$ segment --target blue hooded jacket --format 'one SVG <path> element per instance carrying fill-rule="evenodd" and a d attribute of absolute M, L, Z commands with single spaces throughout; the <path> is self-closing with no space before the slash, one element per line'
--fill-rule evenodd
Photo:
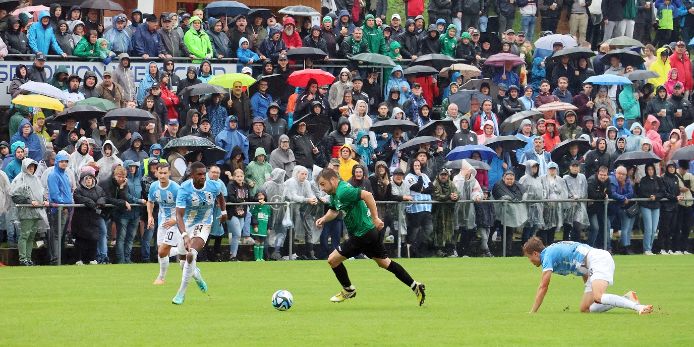
<path fill-rule="evenodd" d="M 61 161 L 68 161 L 69 157 L 67 153 L 60 151 L 55 158 L 55 165 L 53 170 L 49 175 L 47 179 L 48 193 L 48 200 L 50 203 L 67 204 L 73 204 L 73 197 L 71 187 L 71 183 L 68 175 L 65 170 L 60 168 L 58 164 Z"/>
<path fill-rule="evenodd" d="M 10 182 L 12 182 L 14 178 L 22 172 L 22 160 L 18 160 L 14 155 L 19 147 L 20 148 L 25 149 L 26 147 L 23 141 L 17 141 L 12 143 L 10 148 L 11 150 L 11 155 L 6 159 L 9 159 L 9 163 L 7 165 L 4 170 L 7 175 Z"/>
<path fill-rule="evenodd" d="M 410 94 L 410 88 L 409 84 L 405 79 L 403 74 L 399 79 L 394 77 L 395 72 L 399 72 L 403 73 L 403 69 L 400 65 L 396 65 L 391 72 L 391 76 L 384 90 L 384 95 L 389 95 L 391 88 L 395 88 L 400 91 L 400 95 L 399 104 L 401 105 L 405 103 L 408 99 Z M 404 92 L 402 91 L 402 87 L 405 87 L 406 91 Z"/>
<path fill-rule="evenodd" d="M 249 143 L 247 137 L 242 134 L 238 129 L 231 129 L 229 124 L 233 116 L 229 116 L 227 119 L 226 128 L 216 136 L 215 140 L 216 144 L 227 152 L 223 160 L 217 162 L 220 164 L 230 159 L 231 157 L 232 150 L 236 145 L 241 149 L 244 155 L 244 163 L 248 165 L 249 157 L 248 153 L 249 151 Z"/>
<path fill-rule="evenodd" d="M 127 199 L 128 203 L 133 204 L 139 204 L 142 197 L 142 188 L 140 170 L 140 163 L 130 160 L 125 160 L 123 165 L 127 171 L 127 179 L 129 183 L 127 186 Z M 124 210 L 122 216 L 131 219 L 135 218 L 139 218 L 141 211 L 141 207 L 132 207 L 130 211 Z M 133 165 L 138 167 L 134 175 L 130 171 L 129 167 Z"/>
<path fill-rule="evenodd" d="M 158 64 L 154 61 L 151 61 L 148 66 L 148 69 L 144 77 L 140 82 L 137 92 L 136 98 L 138 105 L 142 105 L 144 99 L 149 93 L 151 86 L 156 82 L 158 82 L 159 75 L 159 71 L 157 68 L 157 76 L 152 76 L 149 72 L 149 66 L 154 65 L 156 66 Z"/>
<path fill-rule="evenodd" d="M 64 53 L 57 41 L 52 27 L 50 24 L 44 28 L 40 21 L 46 17 L 50 17 L 49 11 L 40 11 L 38 19 L 38 23 L 36 23 L 30 27 L 27 36 L 30 49 L 34 53 L 41 52 L 48 56 L 49 52 L 49 49 L 51 49 L 61 56 Z"/>
<path fill-rule="evenodd" d="M 256 53 L 250 49 L 251 48 L 247 49 L 242 48 L 242 44 L 245 42 L 250 42 L 245 37 L 241 37 L 238 44 L 239 44 L 239 48 L 237 50 L 237 57 L 240 63 L 247 64 L 252 60 L 254 61 L 252 62 L 258 62 L 260 59 L 257 53 Z"/>
<path fill-rule="evenodd" d="M 32 126 L 29 120 L 23 119 L 20 123 L 18 130 L 12 137 L 10 141 L 12 143 L 19 141 L 23 142 L 25 144 L 25 148 L 29 150 L 28 157 L 38 162 L 42 160 L 44 155 L 45 146 L 39 135 L 35 134 Z M 22 136 L 22 128 L 27 125 L 30 127 L 31 131 L 27 137 Z"/>
<path fill-rule="evenodd" d="M 125 15 L 121 14 L 112 17 L 112 23 L 114 23 L 113 27 L 104 33 L 103 38 L 107 40 L 111 46 L 111 50 L 117 53 L 127 53 L 131 44 L 131 38 L 126 29 L 118 30 L 115 24 L 118 18 Z"/>

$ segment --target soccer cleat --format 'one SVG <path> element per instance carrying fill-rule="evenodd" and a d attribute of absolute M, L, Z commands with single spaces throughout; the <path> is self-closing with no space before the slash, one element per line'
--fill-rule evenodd
<path fill-rule="evenodd" d="M 425 300 L 425 286 L 424 284 L 415 282 L 415 286 L 414 290 L 413 290 L 416 296 L 419 303 L 419 306 L 422 306 Z"/>
<path fill-rule="evenodd" d="M 93 260 L 88 263 L 91 265 L 96 265 L 99 263 L 95 260 Z"/>
<path fill-rule="evenodd" d="M 195 280 L 198 287 L 203 293 L 207 293 L 208 289 L 208 287 L 204 279 L 200 278 L 199 280 L 197 279 Z"/>
<path fill-rule="evenodd" d="M 669 254 L 666 250 L 662 249 L 660 251 L 661 256 L 662 255 L 669 255 Z"/>
<path fill-rule="evenodd" d="M 356 289 L 348 290 L 343 288 L 340 292 L 333 296 L 330 300 L 332 302 L 339 303 L 344 301 L 355 297 L 356 295 Z"/>
<path fill-rule="evenodd" d="M 177 293 L 177 295 L 172 299 L 172 303 L 176 305 L 181 305 L 183 304 L 185 299 L 185 295 L 183 294 Z"/>
<path fill-rule="evenodd" d="M 637 311 L 639 315 L 644 315 L 652 313 L 653 308 L 652 305 L 640 305 L 637 307 Z"/>
<path fill-rule="evenodd" d="M 164 285 L 165 281 L 163 279 L 157 278 L 153 283 L 153 285 Z"/>
<path fill-rule="evenodd" d="M 690 255 L 693 253 L 687 252 L 689 251 L 685 251 L 681 254 L 686 255 Z"/>
<path fill-rule="evenodd" d="M 84 265 L 83 261 L 80 260 L 76 262 L 75 265 L 81 266 L 79 265 Z"/>
<path fill-rule="evenodd" d="M 681 255 L 684 254 L 680 251 L 676 251 L 675 250 L 674 255 Z"/>
<path fill-rule="evenodd" d="M 623 295 L 623 297 L 637 304 L 640 304 L 640 302 L 637 296 L 635 291 L 629 291 Z"/>

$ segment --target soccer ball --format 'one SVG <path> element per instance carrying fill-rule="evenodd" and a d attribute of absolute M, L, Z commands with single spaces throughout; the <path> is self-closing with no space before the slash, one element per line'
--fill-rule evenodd
<path fill-rule="evenodd" d="M 293 297 L 291 293 L 286 290 L 277 290 L 272 296 L 272 306 L 276 309 L 280 311 L 284 311 L 288 310 L 292 307 L 293 303 Z"/>

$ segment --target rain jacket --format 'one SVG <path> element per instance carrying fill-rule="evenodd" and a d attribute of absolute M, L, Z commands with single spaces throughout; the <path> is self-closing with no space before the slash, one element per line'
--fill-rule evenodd
<path fill-rule="evenodd" d="M 259 55 L 250 49 L 251 48 L 246 49 L 242 48 L 242 43 L 249 42 L 249 48 L 250 46 L 249 40 L 242 36 L 239 41 L 239 47 L 236 52 L 239 62 L 243 64 L 249 64 L 251 61 L 256 62 L 260 61 Z"/>
<path fill-rule="evenodd" d="M 369 48 L 369 52 L 377 54 L 385 54 L 387 50 L 382 30 L 374 24 L 374 27 L 367 27 L 366 21 L 370 19 L 374 19 L 374 16 L 371 14 L 367 14 L 364 21 L 364 25 L 362 26 L 363 34 L 363 40 L 366 41 Z"/>
<path fill-rule="evenodd" d="M 215 141 L 218 146 L 224 149 L 227 153 L 224 158 L 225 159 L 219 161 L 220 164 L 230 159 L 232 150 L 235 146 L 239 146 L 243 153 L 244 159 L 244 163 L 247 164 L 249 160 L 248 158 L 249 144 L 247 137 L 237 129 L 231 129 L 229 125 L 232 116 L 228 116 L 226 124 L 226 129 L 222 131 L 216 136 Z"/>
<path fill-rule="evenodd" d="M 142 105 L 145 98 L 149 93 L 149 90 L 154 83 L 158 83 L 159 78 L 160 76 L 160 72 L 158 68 L 155 76 L 152 76 L 149 72 L 149 66 L 155 65 L 156 67 L 157 63 L 153 61 L 149 63 L 144 76 L 141 80 L 139 84 L 136 96 L 136 100 L 138 105 Z"/>
<path fill-rule="evenodd" d="M 212 44 L 208 35 L 201 26 L 200 31 L 197 31 L 191 27 L 185 34 L 183 40 L 191 55 L 193 55 L 198 58 L 203 59 L 212 57 L 214 52 L 212 46 Z M 191 25 L 195 20 L 201 21 L 201 18 L 195 16 L 190 19 Z M 194 61 L 194 63 L 200 63 L 199 59 L 198 61 Z"/>
<path fill-rule="evenodd" d="M 627 120 L 640 119 L 641 115 L 640 105 L 637 99 L 633 96 L 634 91 L 632 85 L 625 85 L 619 95 L 618 99 L 624 115 Z"/>
<path fill-rule="evenodd" d="M 652 78 L 647 81 L 656 87 L 664 85 L 667 80 L 668 72 L 671 70 L 670 59 L 666 59 L 664 63 L 660 57 L 661 53 L 667 49 L 666 47 L 661 47 L 656 50 L 656 60 L 649 66 L 648 70 L 652 71 L 658 74 L 658 77 Z"/>
<path fill-rule="evenodd" d="M 492 195 L 494 199 L 501 200 L 506 200 L 510 202 L 502 205 L 497 211 L 496 217 L 504 226 L 514 228 L 523 226 L 528 217 L 528 212 L 526 206 L 522 201 L 524 197 L 523 190 L 524 188 L 516 181 L 512 186 L 508 186 L 500 180 L 492 189 Z"/>
<path fill-rule="evenodd" d="M 279 146 L 271 152 L 269 162 L 273 169 L 282 169 L 286 175 L 293 171 L 295 164 L 295 159 L 293 151 L 289 148 L 285 151 Z M 289 141 L 289 136 L 282 134 L 279 138 L 280 142 L 284 140 Z M 290 176 L 286 176 L 287 180 Z"/>
<path fill-rule="evenodd" d="M 74 235 L 78 238 L 92 240 L 97 240 L 102 216 L 101 206 L 106 205 L 106 195 L 102 187 L 97 184 L 96 177 L 93 186 L 86 186 L 85 178 L 90 177 L 94 178 L 92 174 L 85 172 L 80 175 L 79 185 L 74 193 L 75 203 L 86 205 L 85 206 L 74 210 L 72 221 L 72 227 Z"/>
<path fill-rule="evenodd" d="M 70 154 L 69 159 L 69 167 L 76 176 L 74 177 L 75 181 L 80 180 L 78 176 L 81 171 L 81 168 L 85 166 L 94 161 L 93 157 L 89 153 L 89 145 L 84 153 L 80 152 L 82 144 L 87 143 L 88 146 L 87 137 L 80 137 L 75 145 L 75 151 Z"/>
<path fill-rule="evenodd" d="M 34 165 L 38 166 L 37 162 L 30 158 L 25 158 L 22 162 L 22 166 L 21 173 L 15 177 L 10 185 L 10 193 L 12 200 L 15 204 L 31 204 L 33 200 L 42 203 L 45 201 L 45 193 L 42 185 L 40 179 L 33 174 L 28 174 L 28 169 L 30 165 Z M 42 229 L 48 226 L 47 219 L 46 210 L 42 208 L 17 207 L 17 215 L 19 219 L 39 219 L 43 222 L 39 228 Z"/>
<path fill-rule="evenodd" d="M 674 52 L 669 59 L 670 65 L 672 69 L 678 69 L 678 81 L 682 82 L 685 91 L 691 91 L 694 87 L 694 83 L 692 73 L 692 64 L 687 55 L 688 54 L 683 54 L 683 58 L 680 58 L 678 53 Z"/>
<path fill-rule="evenodd" d="M 245 173 L 245 177 L 247 182 L 253 182 L 253 186 L 251 189 L 251 195 L 255 195 L 255 193 L 259 190 L 263 183 L 269 179 L 273 170 L 272 166 L 269 164 L 267 155 L 264 148 L 260 147 L 255 149 L 255 153 L 254 160 L 250 162 L 246 168 Z M 261 156 L 265 156 L 265 160 L 262 164 L 257 161 L 257 157 Z"/>
<path fill-rule="evenodd" d="M 523 200 L 544 200 L 544 187 L 540 175 L 539 165 L 537 161 L 533 160 L 527 160 L 525 163 L 525 174 L 520 178 L 519 182 L 523 189 Z M 543 213 L 544 209 L 542 203 L 531 203 L 527 205 L 528 217 L 526 226 L 540 229 L 544 229 L 544 218 Z M 531 174 L 531 167 L 538 165 L 538 174 Z"/>
<path fill-rule="evenodd" d="M 95 42 L 94 44 L 89 42 L 88 36 L 85 36 L 78 42 L 73 51 L 73 55 L 78 57 L 89 58 L 100 58 L 101 54 L 100 53 L 100 49 Z"/>
<path fill-rule="evenodd" d="M 112 169 L 117 165 L 122 165 L 123 161 L 118 158 L 117 154 L 119 153 L 112 141 L 106 140 L 102 146 L 102 154 L 104 154 L 96 163 L 100 169 L 97 178 L 98 181 L 101 181 L 110 179 L 112 175 Z M 112 149 L 112 153 L 110 156 L 106 156 L 103 150 L 106 146 L 110 146 Z"/>
<path fill-rule="evenodd" d="M 331 85 L 328 94 L 328 101 L 330 108 L 334 109 L 338 107 L 342 101 L 345 91 L 352 88 L 352 81 L 342 82 L 338 77 L 337 81 Z M 340 74 L 344 73 L 351 74 L 348 68 L 345 67 L 340 70 Z"/>
<path fill-rule="evenodd" d="M 278 168 L 274 168 L 271 173 L 269 178 L 263 183 L 261 189 L 267 194 L 266 201 L 271 202 L 284 202 L 284 189 L 283 185 L 286 173 L 283 169 Z M 272 205 L 271 207 L 273 211 L 268 222 L 268 229 L 279 231 L 286 229 L 282 226 L 282 221 L 286 209 L 285 206 L 277 205 Z"/>
<path fill-rule="evenodd" d="M 3 165 L 6 161 L 7 163 L 4 168 L 4 171 L 7 175 L 9 181 L 12 182 L 15 177 L 21 173 L 22 167 L 22 162 L 14 156 L 18 148 L 26 149 L 24 142 L 16 141 L 11 144 L 10 149 L 10 155 L 4 160 Z"/>
<path fill-rule="evenodd" d="M 120 30 L 114 25 L 113 27 L 104 33 L 103 38 L 109 42 L 111 49 L 117 54 L 123 53 L 127 53 L 131 44 L 131 37 L 126 29 Z M 112 23 L 116 23 L 116 18 L 120 15 L 112 16 Z"/>
<path fill-rule="evenodd" d="M 664 157 L 663 145 L 661 137 L 659 133 L 659 128 L 661 124 L 659 120 L 653 115 L 648 115 L 646 123 L 644 127 L 646 131 L 645 135 L 647 139 L 651 142 L 653 152 L 660 157 Z M 657 124 L 653 125 L 654 121 Z"/>
<path fill-rule="evenodd" d="M 663 154 L 664 152 L 663 161 L 664 163 L 668 163 L 672 158 L 675 152 L 680 148 L 686 145 L 686 136 L 682 135 L 679 129 L 673 129 L 670 134 L 668 141 L 664 142 L 662 146 L 663 146 Z M 677 134 L 677 139 L 673 143 L 673 135 Z"/>
<path fill-rule="evenodd" d="M 20 141 L 25 144 L 25 149 L 28 149 L 29 152 L 27 156 L 28 157 L 38 162 L 43 159 L 45 148 L 45 144 L 39 135 L 35 134 L 33 127 L 28 119 L 23 119 L 20 123 L 19 127 L 17 131 L 10 140 L 10 143 L 14 144 L 15 142 Z M 32 129 L 30 133 L 26 138 L 22 134 L 22 128 L 27 125 Z M 14 154 L 14 151 L 11 151 L 11 154 Z"/>
<path fill-rule="evenodd" d="M 131 160 L 137 162 L 139 162 L 148 157 L 148 155 L 145 151 L 142 146 L 141 146 L 139 151 L 136 151 L 133 146 L 133 143 L 137 140 L 143 141 L 142 136 L 138 132 L 134 132 L 131 136 L 130 143 L 130 148 L 122 153 L 119 157 L 123 160 Z M 144 141 L 143 144 L 144 146 Z"/>
<path fill-rule="evenodd" d="M 455 206 L 455 224 L 457 228 L 462 228 L 466 230 L 470 230 L 476 228 L 474 203 L 465 201 L 475 201 L 483 198 L 483 194 L 482 187 L 476 179 L 477 171 L 467 161 L 463 160 L 460 173 L 452 177 L 452 181 L 459 195 L 459 201 Z M 465 169 L 470 170 L 469 176 L 466 178 L 463 173 Z"/>
<path fill-rule="evenodd" d="M 31 26 L 28 31 L 28 38 L 29 46 L 33 53 L 42 52 L 47 56 L 49 53 L 49 49 L 51 49 L 60 56 L 64 53 L 57 41 L 53 29 L 50 24 L 45 29 L 41 23 L 42 19 L 50 16 L 48 12 L 44 11 L 40 11 L 38 18 L 38 22 Z"/>
<path fill-rule="evenodd" d="M 65 204 L 73 204 L 72 187 L 72 182 L 66 170 L 61 169 L 57 163 L 69 159 L 65 152 L 60 152 L 56 155 L 55 160 L 56 164 L 52 172 L 47 176 L 48 200 L 50 203 Z"/>
<path fill-rule="evenodd" d="M 439 39 L 441 47 L 440 53 L 446 55 L 450 57 L 455 57 L 456 50 L 458 43 L 458 38 L 455 36 L 451 38 L 448 34 L 449 30 L 453 29 L 457 30 L 455 24 L 449 24 L 445 31 L 441 35 Z"/>
<path fill-rule="evenodd" d="M 137 29 L 136 29 L 132 39 L 133 45 L 133 50 L 134 56 L 140 56 L 147 54 L 150 58 L 154 58 L 158 57 L 160 50 L 160 38 L 157 31 L 149 32 L 148 25 L 138 25 Z"/>
<path fill-rule="evenodd" d="M 268 38 L 263 41 L 259 49 L 259 52 L 270 59 L 274 62 L 277 62 L 280 52 L 288 49 L 281 37 L 281 32 L 274 27 L 269 29 L 269 33 Z M 272 39 L 273 35 L 280 33 L 280 37 L 277 41 Z"/>
<path fill-rule="evenodd" d="M 630 128 L 630 135 L 627 137 L 625 151 L 628 152 L 640 150 L 640 146 L 641 142 L 645 137 L 645 130 L 639 122 L 634 122 Z M 640 135 L 634 135 L 634 129 L 640 127 L 641 131 Z"/>
<path fill-rule="evenodd" d="M 218 33 L 213 30 L 214 27 L 219 20 L 215 18 L 209 18 L 208 21 L 210 30 L 207 31 L 207 34 L 212 44 L 214 51 L 215 56 L 219 55 L 223 55 L 226 59 L 231 57 L 229 37 L 222 30 Z"/>
<path fill-rule="evenodd" d="M 397 89 L 400 93 L 399 104 L 404 104 L 408 100 L 410 93 L 410 88 L 409 84 L 405 79 L 403 74 L 400 78 L 395 78 L 395 72 L 401 72 L 402 75 L 403 70 L 400 65 L 396 65 L 393 69 L 390 76 L 389 80 L 384 89 L 384 96 L 393 88 Z M 405 91 L 402 90 L 404 86 Z"/>
<path fill-rule="evenodd" d="M 3 38 L 7 46 L 8 50 L 8 54 L 29 54 L 31 53 L 26 33 L 22 30 L 21 26 L 16 32 L 13 28 L 13 25 L 19 21 L 17 17 L 9 16 L 7 30 Z"/>

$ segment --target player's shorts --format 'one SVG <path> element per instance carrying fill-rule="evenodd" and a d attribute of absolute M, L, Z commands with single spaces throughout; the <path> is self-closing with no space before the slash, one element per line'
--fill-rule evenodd
<path fill-rule="evenodd" d="M 195 237 L 201 238 L 205 243 L 206 243 L 210 234 L 211 229 L 211 225 L 209 224 L 204 224 L 200 223 L 189 227 L 187 227 L 187 232 L 189 236 L 191 239 Z"/>
<path fill-rule="evenodd" d="M 170 246 L 175 247 L 180 243 L 182 243 L 181 234 L 176 224 L 168 229 L 161 224 L 157 228 L 157 245 L 165 244 Z"/>
<path fill-rule="evenodd" d="M 338 253 L 346 258 L 351 258 L 363 253 L 363 254 L 372 259 L 376 258 L 383 259 L 388 257 L 387 251 L 384 245 L 384 232 L 378 231 L 374 228 L 365 234 L 359 237 L 350 235 L 349 239 L 343 242 L 337 249 Z"/>
<path fill-rule="evenodd" d="M 586 281 L 584 293 L 592 292 L 592 282 L 595 280 L 602 280 L 607 281 L 609 286 L 613 284 L 613 280 L 615 268 L 615 264 L 611 254 L 607 251 L 599 249 L 591 249 L 589 253 L 586 256 L 586 265 L 589 270 L 590 278 Z"/>

